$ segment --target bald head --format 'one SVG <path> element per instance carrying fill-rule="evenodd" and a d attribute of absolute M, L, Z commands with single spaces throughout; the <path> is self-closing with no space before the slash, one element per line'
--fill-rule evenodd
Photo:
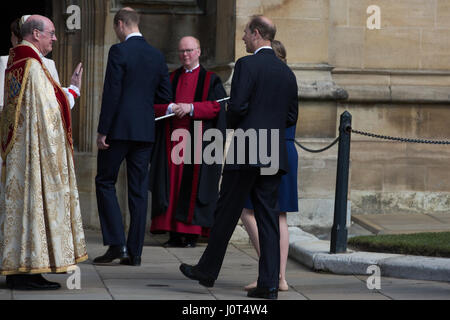
<path fill-rule="evenodd" d="M 182 38 L 181 38 L 179 42 L 179 47 L 182 44 L 186 44 L 191 46 L 200 48 L 200 41 L 196 38 L 192 36 L 186 36 Z"/>
<path fill-rule="evenodd" d="M 250 21 L 248 25 L 249 30 L 253 33 L 257 29 L 263 40 L 270 41 L 274 40 L 276 32 L 276 27 L 274 23 L 268 18 L 264 16 L 260 15 L 254 15 L 256 16 L 252 16 Z"/>
<path fill-rule="evenodd" d="M 53 22 L 49 18 L 39 15 L 31 15 L 24 23 L 21 28 L 21 34 L 23 39 L 31 43 L 36 46 L 39 51 L 45 56 L 52 51 L 52 46 L 53 42 L 57 40 L 55 34 L 55 28 Z"/>
<path fill-rule="evenodd" d="M 196 38 L 191 36 L 185 36 L 179 41 L 178 50 L 180 62 L 182 63 L 185 68 L 191 70 L 199 64 L 199 60 L 201 53 L 200 41 Z"/>
<path fill-rule="evenodd" d="M 276 32 L 276 28 L 273 22 L 269 19 L 261 15 L 252 16 L 246 27 L 242 39 L 244 41 L 247 53 L 253 53 L 259 48 L 266 46 L 270 46 L 275 37 Z"/>
<path fill-rule="evenodd" d="M 26 39 L 27 38 L 32 35 L 34 29 L 36 29 L 40 31 L 43 31 L 45 26 L 44 25 L 44 19 L 45 17 L 38 15 L 31 15 L 24 23 L 21 27 L 21 32 L 22 38 Z"/>

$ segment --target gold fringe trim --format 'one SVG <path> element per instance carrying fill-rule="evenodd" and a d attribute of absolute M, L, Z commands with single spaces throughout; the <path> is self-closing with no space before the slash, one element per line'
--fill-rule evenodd
<path fill-rule="evenodd" d="M 68 271 L 73 270 L 74 266 L 74 265 L 82 262 L 87 260 L 88 259 L 88 255 L 87 254 L 83 256 L 75 259 L 75 264 L 62 267 L 49 267 L 36 269 L 32 269 L 23 267 L 19 268 L 16 270 L 12 270 L 0 271 L 0 275 L 26 274 L 30 274 L 51 273 L 65 273 Z"/>

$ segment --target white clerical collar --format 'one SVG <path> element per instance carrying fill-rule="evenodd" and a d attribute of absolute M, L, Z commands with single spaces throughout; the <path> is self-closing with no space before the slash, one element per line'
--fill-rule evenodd
<path fill-rule="evenodd" d="M 40 49 L 37 49 L 35 45 L 30 42 L 26 41 L 27 40 L 22 40 L 21 44 L 29 46 L 37 53 L 38 53 L 39 56 L 42 60 L 44 57 L 44 55 L 38 50 Z"/>
<path fill-rule="evenodd" d="M 194 68 L 190 69 L 184 68 L 185 69 L 185 73 L 191 73 L 201 65 L 197 64 Z"/>
<path fill-rule="evenodd" d="M 133 32 L 135 33 L 131 33 L 128 35 L 127 36 L 125 39 L 125 41 L 129 39 L 130 37 L 137 36 L 141 36 L 143 35 L 139 32 Z"/>
<path fill-rule="evenodd" d="M 259 48 L 253 53 L 256 54 L 261 50 L 264 49 L 272 49 L 273 51 L 272 47 L 268 46 L 263 46 Z"/>

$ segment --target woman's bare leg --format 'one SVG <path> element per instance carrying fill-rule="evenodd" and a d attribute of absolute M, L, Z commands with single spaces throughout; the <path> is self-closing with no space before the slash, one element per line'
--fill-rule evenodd
<path fill-rule="evenodd" d="M 287 216 L 286 212 L 281 212 L 279 217 L 280 239 L 280 275 L 279 290 L 283 291 L 287 291 L 288 287 L 286 279 L 286 268 L 288 256 L 289 248 L 289 234 L 287 220 Z"/>

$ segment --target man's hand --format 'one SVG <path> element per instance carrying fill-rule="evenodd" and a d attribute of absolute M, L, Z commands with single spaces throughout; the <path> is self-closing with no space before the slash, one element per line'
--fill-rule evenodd
<path fill-rule="evenodd" d="M 71 79 L 71 85 L 72 85 L 76 86 L 80 91 L 81 89 L 81 83 L 83 70 L 82 63 L 80 62 L 75 69 Z"/>
<path fill-rule="evenodd" d="M 106 135 L 101 135 L 103 134 L 98 133 L 97 140 L 97 146 L 99 150 L 105 150 L 109 148 L 109 146 L 110 145 L 106 144 Z"/>
<path fill-rule="evenodd" d="M 185 103 L 179 103 L 172 106 L 172 111 L 178 118 L 182 118 L 183 117 L 191 112 L 191 104 Z"/>

